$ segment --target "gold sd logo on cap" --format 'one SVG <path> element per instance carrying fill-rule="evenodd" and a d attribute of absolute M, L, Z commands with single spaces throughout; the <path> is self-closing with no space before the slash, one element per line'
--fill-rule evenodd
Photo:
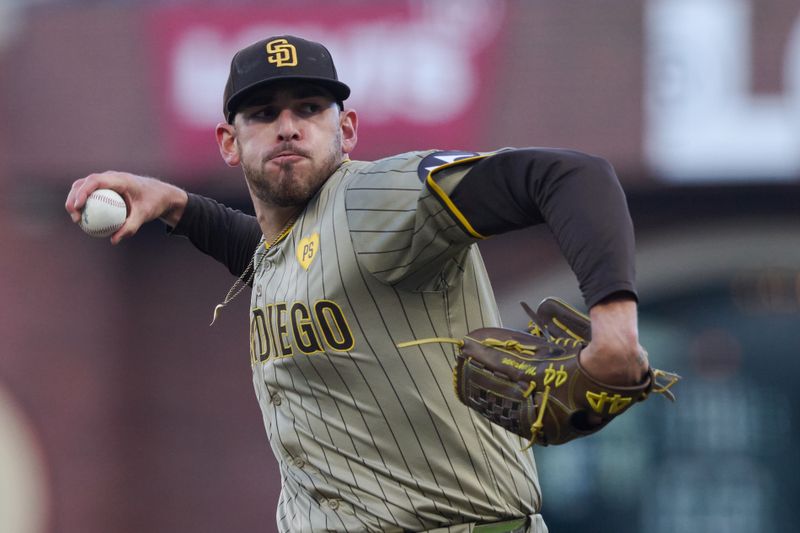
<path fill-rule="evenodd" d="M 268 56 L 268 62 L 277 66 L 275 67 L 293 66 L 297 66 L 297 59 L 296 48 L 285 39 L 277 39 L 266 43 L 266 49 Z"/>

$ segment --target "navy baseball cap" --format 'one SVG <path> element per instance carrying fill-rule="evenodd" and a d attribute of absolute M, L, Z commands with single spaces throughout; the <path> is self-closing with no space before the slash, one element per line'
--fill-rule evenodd
<path fill-rule="evenodd" d="M 339 103 L 350 97 L 350 88 L 339 80 L 333 60 L 327 48 L 322 44 L 289 35 L 268 38 L 249 45 L 236 53 L 231 62 L 230 72 L 224 91 L 223 113 L 228 123 L 233 123 L 237 109 L 251 92 L 280 80 L 294 80 L 311 82 L 319 85 L 331 92 Z"/>

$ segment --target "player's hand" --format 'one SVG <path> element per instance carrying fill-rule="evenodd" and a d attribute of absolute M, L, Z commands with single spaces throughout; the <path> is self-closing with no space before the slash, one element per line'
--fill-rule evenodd
<path fill-rule="evenodd" d="M 128 207 L 128 216 L 122 227 L 110 237 L 112 244 L 117 244 L 123 239 L 134 235 L 144 223 L 160 218 L 169 225 L 175 226 L 181 218 L 188 199 L 186 192 L 175 186 L 155 179 L 122 172 L 108 171 L 102 173 L 92 174 L 73 183 L 64 206 L 74 223 L 80 222 L 81 212 L 89 195 L 96 190 L 105 188 L 114 190 L 124 198 Z"/>
<path fill-rule="evenodd" d="M 616 299 L 594 305 L 590 310 L 592 340 L 580 354 L 580 362 L 589 375 L 602 382 L 618 386 L 633 386 L 641 383 L 647 372 L 649 365 L 646 353 L 638 341 L 637 303 L 631 299 Z"/>

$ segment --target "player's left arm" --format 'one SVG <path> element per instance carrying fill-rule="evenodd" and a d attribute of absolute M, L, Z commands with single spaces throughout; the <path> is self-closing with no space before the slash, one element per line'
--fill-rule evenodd
<path fill-rule="evenodd" d="M 608 383 L 623 385 L 640 382 L 648 367 L 646 356 L 638 341 L 634 232 L 625 196 L 614 169 L 605 159 L 574 151 L 534 148 L 503 151 L 475 162 L 469 171 L 448 195 L 453 207 L 480 235 L 489 236 L 545 222 L 551 230 L 564 256 L 575 273 L 592 320 L 592 341 L 581 355 L 581 361 L 591 375 Z"/>

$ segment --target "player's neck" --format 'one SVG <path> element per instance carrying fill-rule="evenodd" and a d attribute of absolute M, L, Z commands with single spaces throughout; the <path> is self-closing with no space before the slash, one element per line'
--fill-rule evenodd
<path fill-rule="evenodd" d="M 262 232 L 267 242 L 271 242 L 274 238 L 285 230 L 296 218 L 302 210 L 300 207 L 281 207 L 257 205 L 255 207 L 257 219 Z"/>

